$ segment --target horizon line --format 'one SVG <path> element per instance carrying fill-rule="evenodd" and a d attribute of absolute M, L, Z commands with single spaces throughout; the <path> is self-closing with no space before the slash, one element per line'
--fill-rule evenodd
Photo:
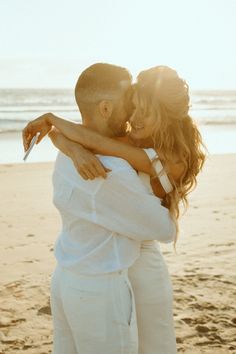
<path fill-rule="evenodd" d="M 74 87 L 62 87 L 64 86 L 58 87 L 34 87 L 36 86 L 32 87 L 1 87 L 0 85 L 0 90 L 74 90 Z M 236 88 L 193 88 L 189 89 L 190 92 L 197 91 L 225 91 L 232 92 L 236 91 Z"/>

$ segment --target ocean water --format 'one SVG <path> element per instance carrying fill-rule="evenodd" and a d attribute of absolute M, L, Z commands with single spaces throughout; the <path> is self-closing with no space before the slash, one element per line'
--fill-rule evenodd
<path fill-rule="evenodd" d="M 74 120 L 79 120 L 81 119 L 74 97 L 73 91 L 66 89 L 0 89 L 0 132 L 10 132 L 21 131 L 27 123 L 29 121 L 36 118 L 46 112 L 53 112 L 57 115 Z"/>
<path fill-rule="evenodd" d="M 0 89 L 0 163 L 11 162 L 22 162 L 22 151 L 20 133 L 28 121 L 36 118 L 46 112 L 52 112 L 60 116 L 80 122 L 82 120 L 75 101 L 73 90 L 65 89 Z M 190 111 L 191 115 L 198 124 L 210 153 L 236 153 L 236 91 L 194 91 L 190 93 L 191 99 L 191 107 Z M 45 141 L 39 145 L 31 155 L 28 161 L 50 161 L 55 159 L 56 154 L 56 150 L 51 148 L 49 139 L 45 139 Z"/>
<path fill-rule="evenodd" d="M 206 125 L 206 124 L 217 125 L 236 125 L 236 91 L 222 91 L 195 91 L 191 92 L 191 107 L 190 111 L 191 115 L 198 123 Z"/>
<path fill-rule="evenodd" d="M 75 120 L 80 121 L 81 118 L 74 98 L 73 90 L 65 89 L 0 89 L 0 132 L 19 131 L 25 126 L 28 121 L 37 117 L 46 112 L 53 112 L 61 116 Z M 191 115 L 196 121 L 202 124 L 212 124 L 216 125 L 223 124 L 236 124 L 236 91 L 193 91 L 191 94 Z"/>

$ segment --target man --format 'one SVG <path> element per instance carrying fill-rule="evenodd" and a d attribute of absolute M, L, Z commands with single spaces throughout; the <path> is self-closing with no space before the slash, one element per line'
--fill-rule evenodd
<path fill-rule="evenodd" d="M 60 153 L 57 159 L 53 176 L 54 190 L 54 203 L 61 213 L 63 226 L 61 233 L 56 243 L 55 252 L 58 264 L 53 276 L 51 299 L 54 328 L 54 354 L 128 354 L 137 353 L 138 344 L 134 297 L 127 275 L 127 270 L 139 256 L 140 242 L 147 238 L 168 242 L 173 240 L 175 235 L 175 227 L 170 218 L 168 210 L 161 206 L 157 198 L 149 193 L 133 169 L 126 161 L 114 157 L 100 156 L 101 163 L 110 171 L 106 179 L 100 178 L 90 181 L 83 180 L 78 174 L 72 162 L 67 156 Z M 125 135 L 126 125 L 129 114 L 126 109 L 125 102 L 127 93 L 131 85 L 131 76 L 125 68 L 107 64 L 95 64 L 85 70 L 80 76 L 76 86 L 76 97 L 84 125 L 104 135 L 112 137 Z M 55 125 L 60 131 L 60 124 L 65 124 L 52 114 L 47 114 L 28 124 L 23 133 L 25 149 L 37 131 L 41 132 L 40 141 Z M 57 145 L 57 137 L 51 133 L 51 137 Z M 58 139 L 65 139 L 60 134 Z"/>

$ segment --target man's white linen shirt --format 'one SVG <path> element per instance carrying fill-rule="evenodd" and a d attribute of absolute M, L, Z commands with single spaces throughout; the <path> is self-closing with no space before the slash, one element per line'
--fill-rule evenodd
<path fill-rule="evenodd" d="M 97 274 L 113 272 L 129 268 L 139 256 L 141 240 L 158 240 L 162 242 L 170 242 L 174 239 L 176 230 L 174 224 L 169 215 L 169 211 L 161 205 L 160 200 L 154 196 L 142 182 L 133 168 L 123 159 L 105 156 L 99 156 L 102 163 L 110 170 L 106 179 L 100 178 L 88 181 L 82 179 L 75 168 L 71 159 L 59 152 L 57 157 L 53 174 L 53 200 L 60 213 L 62 220 L 62 229 L 55 246 L 55 254 L 57 261 L 61 266 L 82 274 Z"/>

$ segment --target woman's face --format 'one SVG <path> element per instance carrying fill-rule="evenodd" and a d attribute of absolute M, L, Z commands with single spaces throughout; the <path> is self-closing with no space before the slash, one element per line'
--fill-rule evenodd
<path fill-rule="evenodd" d="M 154 114 L 150 109 L 146 115 L 145 116 L 141 113 L 144 111 L 144 108 L 138 99 L 137 95 L 138 94 L 134 93 L 133 98 L 133 113 L 131 117 L 130 118 L 130 123 L 132 130 L 131 128 L 130 137 L 134 140 L 142 140 L 150 138 L 153 132 L 155 126 L 156 118 Z"/>

